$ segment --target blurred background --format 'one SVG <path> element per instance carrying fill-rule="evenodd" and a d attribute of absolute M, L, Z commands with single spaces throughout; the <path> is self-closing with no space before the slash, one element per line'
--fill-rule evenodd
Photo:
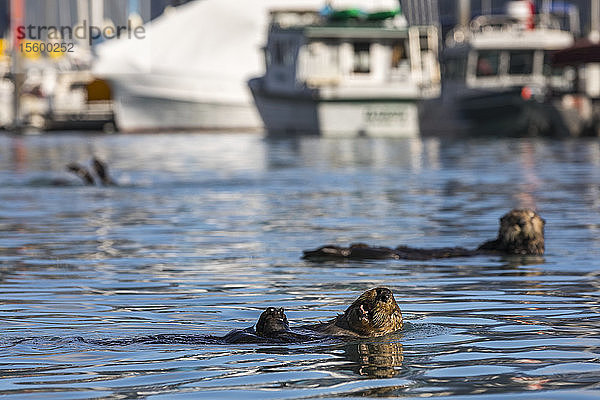
<path fill-rule="evenodd" d="M 41 2 L 34 0 L 1 0 L 0 11 L 0 127 L 15 133 L 75 130 L 114 132 L 159 132 L 189 130 L 259 131 L 271 135 L 377 136 L 406 137 L 437 135 L 549 136 L 568 137 L 598 134 L 600 86 L 599 12 L 598 0 L 551 1 L 449 0 L 432 1 L 414 0 L 262 0 L 240 3 L 229 0 L 176 1 L 172 0 L 57 0 Z"/>

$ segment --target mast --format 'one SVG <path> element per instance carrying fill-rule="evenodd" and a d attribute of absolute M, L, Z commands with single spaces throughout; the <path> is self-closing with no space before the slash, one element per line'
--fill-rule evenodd
<path fill-rule="evenodd" d="M 14 86 L 13 97 L 13 118 L 12 127 L 15 132 L 20 132 L 22 129 L 22 124 L 20 112 L 20 105 L 21 89 L 24 78 L 21 64 L 20 41 L 17 30 L 19 26 L 24 26 L 25 16 L 24 0 L 10 0 L 10 37 L 12 42 L 11 55 L 11 75 Z"/>
<path fill-rule="evenodd" d="M 89 17 L 90 13 L 89 12 L 89 4 L 88 0 L 77 0 L 77 5 L 78 21 L 77 25 L 86 25 L 86 29 L 83 30 L 89 29 L 89 22 L 90 24 Z M 88 40 L 80 40 L 80 45 L 87 47 L 89 43 Z"/>
<path fill-rule="evenodd" d="M 104 1 L 100 1 L 96 0 L 91 2 L 91 19 L 90 24 L 99 28 L 102 29 L 104 28 Z"/>
<path fill-rule="evenodd" d="M 461 25 L 463 27 L 467 27 L 469 24 L 471 16 L 471 7 L 470 0 L 457 0 L 457 9 L 458 25 Z"/>

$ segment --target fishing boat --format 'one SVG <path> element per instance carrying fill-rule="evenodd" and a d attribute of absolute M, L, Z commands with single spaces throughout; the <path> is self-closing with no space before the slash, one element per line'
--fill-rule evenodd
<path fill-rule="evenodd" d="M 573 44 L 574 35 L 549 12 L 534 14 L 529 1 L 517 1 L 508 3 L 506 15 L 481 15 L 465 26 L 459 26 L 449 33 L 442 57 L 442 97 L 425 105 L 431 121 L 446 121 L 442 124 L 430 123 L 424 130 L 429 133 L 445 134 L 452 132 L 469 135 L 518 136 L 536 135 L 555 136 L 577 135 L 583 125 L 577 111 L 564 106 L 561 94 L 569 92 L 575 83 L 573 74 L 567 69 L 552 68 L 552 54 Z"/>
<path fill-rule="evenodd" d="M 265 49 L 266 71 L 263 76 L 251 79 L 249 83 L 257 108 L 269 135 L 276 136 L 302 134 L 315 134 L 340 137 L 365 136 L 416 137 L 420 130 L 419 104 L 421 100 L 437 97 L 440 93 L 440 74 L 438 60 L 438 32 L 436 26 L 409 26 L 399 9 L 377 10 L 369 13 L 357 8 L 336 9 L 329 7 L 320 12 L 297 10 L 279 10 L 271 12 L 269 33 Z"/>

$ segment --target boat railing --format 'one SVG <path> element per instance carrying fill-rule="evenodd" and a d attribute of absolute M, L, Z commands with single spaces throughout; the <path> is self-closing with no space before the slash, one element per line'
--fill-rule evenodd
<path fill-rule="evenodd" d="M 484 33 L 501 32 L 521 32 L 533 29 L 528 27 L 528 23 L 522 19 L 507 15 L 482 15 L 473 19 L 467 27 L 463 26 L 458 26 L 449 32 L 446 38 L 446 46 L 451 47 L 470 40 L 473 35 Z M 536 30 L 542 29 L 556 31 L 563 30 L 559 20 L 555 17 L 549 14 L 538 14 L 533 16 L 532 23 Z"/>
<path fill-rule="evenodd" d="M 526 23 L 521 19 L 506 15 L 483 15 L 473 19 L 470 24 L 470 29 L 471 33 L 479 33 L 493 31 L 518 31 L 529 30 Z M 555 18 L 547 14 L 539 14 L 534 16 L 533 17 L 533 24 L 536 29 L 540 29 L 561 30 L 560 22 Z"/>
<path fill-rule="evenodd" d="M 287 28 L 297 26 L 315 25 L 322 21 L 322 17 L 319 12 L 311 9 L 282 9 L 278 10 L 270 10 L 270 24 L 276 26 L 283 28 Z"/>

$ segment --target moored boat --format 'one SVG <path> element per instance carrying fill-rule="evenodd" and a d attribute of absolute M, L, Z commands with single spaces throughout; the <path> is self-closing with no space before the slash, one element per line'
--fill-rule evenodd
<path fill-rule="evenodd" d="M 265 75 L 248 81 L 257 107 L 269 135 L 320 134 L 324 136 L 369 136 L 414 137 L 420 132 L 419 101 L 440 95 L 439 65 L 437 60 L 438 36 L 436 26 L 409 26 L 398 9 L 366 12 L 356 9 L 326 10 L 322 12 L 295 10 L 272 11 L 268 40 L 265 48 L 266 70 Z"/>
<path fill-rule="evenodd" d="M 577 111 L 563 106 L 562 94 L 569 92 L 574 84 L 573 76 L 566 70 L 553 68 L 551 60 L 554 53 L 571 45 L 574 40 L 573 34 L 564 27 L 549 13 L 537 15 L 530 12 L 528 1 L 509 2 L 507 15 L 478 16 L 467 26 L 459 26 L 448 35 L 445 49 L 442 55 L 442 97 L 438 100 L 427 103 L 425 107 L 434 120 L 445 120 L 446 124 L 430 124 L 425 128 L 425 132 L 444 134 L 451 132 L 476 136 L 486 135 L 501 136 L 572 136 L 580 133 L 582 122 Z"/>

